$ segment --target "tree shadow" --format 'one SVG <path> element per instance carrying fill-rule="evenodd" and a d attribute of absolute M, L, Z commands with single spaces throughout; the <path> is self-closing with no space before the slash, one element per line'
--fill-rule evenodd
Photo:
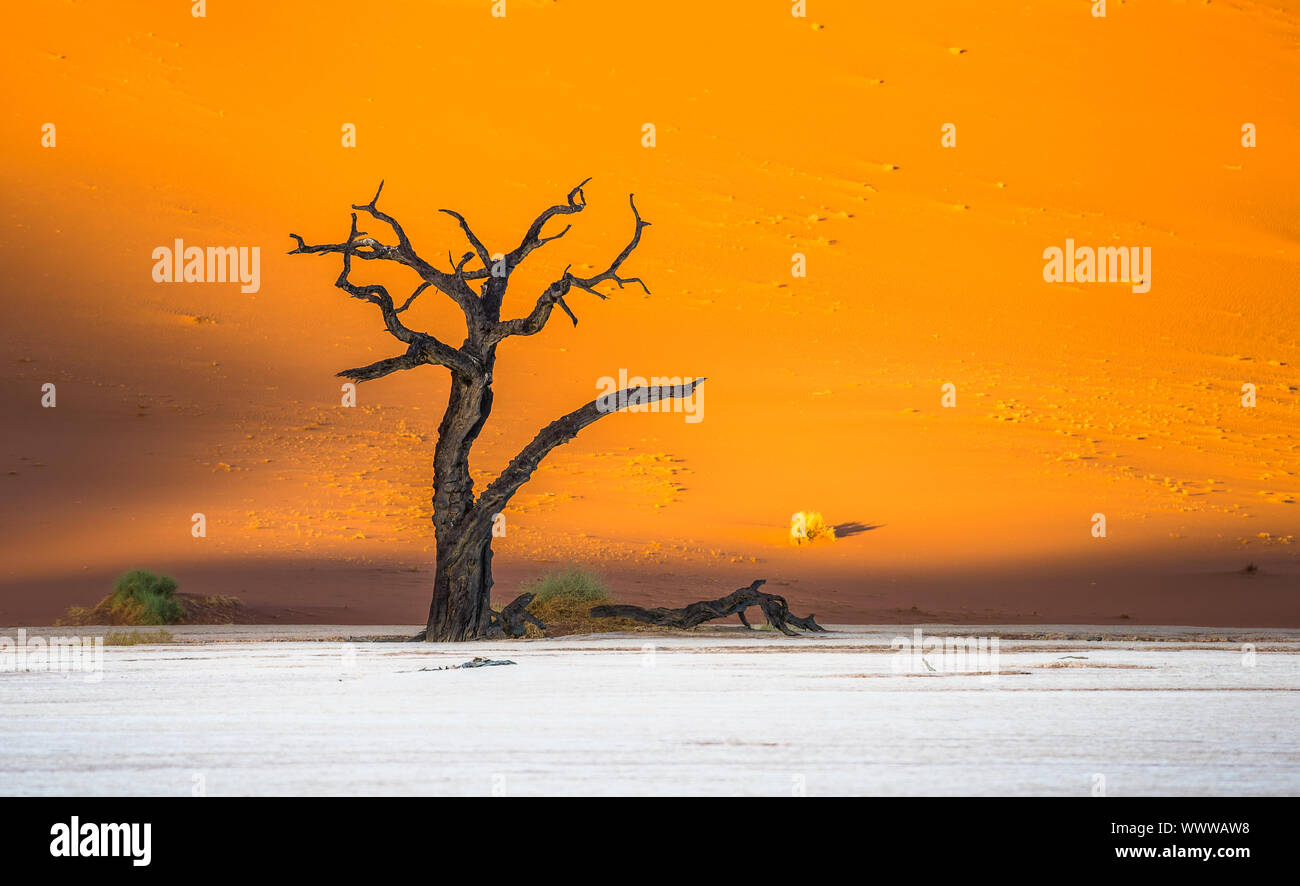
<path fill-rule="evenodd" d="M 867 524 L 857 521 L 850 521 L 843 523 L 834 525 L 833 528 L 837 538 L 843 538 L 880 528 L 885 524 Z"/>

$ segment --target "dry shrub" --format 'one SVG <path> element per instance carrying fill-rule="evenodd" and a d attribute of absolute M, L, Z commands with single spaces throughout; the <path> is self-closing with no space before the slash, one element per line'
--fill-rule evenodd
<path fill-rule="evenodd" d="M 836 537 L 834 526 L 828 523 L 820 512 L 812 511 L 800 511 L 794 515 L 791 522 L 790 539 L 791 544 L 799 545 L 819 540 L 834 541 Z"/>
<path fill-rule="evenodd" d="M 546 574 L 523 586 L 521 592 L 533 592 L 536 596 L 527 609 L 548 627 L 544 633 L 531 624 L 526 627 L 526 637 L 533 638 L 648 629 L 646 625 L 625 618 L 593 618 L 588 614 L 593 607 L 614 603 L 602 578 L 595 572 L 574 566 L 555 573 Z"/>
<path fill-rule="evenodd" d="M 113 591 L 92 608 L 72 607 L 59 623 L 76 625 L 97 624 L 122 625 L 150 625 L 173 624 L 181 620 L 184 611 L 175 596 L 177 582 L 167 575 L 159 576 L 145 570 L 132 570 L 121 576 L 115 583 Z"/>
<path fill-rule="evenodd" d="M 107 632 L 104 637 L 104 646 L 130 646 L 157 643 L 171 643 L 174 639 L 173 635 L 164 629 L 159 629 L 155 631 L 139 631 Z"/>
<path fill-rule="evenodd" d="M 176 593 L 177 583 L 169 576 L 159 576 L 144 570 L 132 570 L 117 580 L 113 592 L 103 598 L 93 607 L 71 607 L 55 624 L 77 626 L 94 625 L 137 626 L 175 624 L 231 624 L 247 620 L 240 598 L 226 595 L 198 596 Z"/>

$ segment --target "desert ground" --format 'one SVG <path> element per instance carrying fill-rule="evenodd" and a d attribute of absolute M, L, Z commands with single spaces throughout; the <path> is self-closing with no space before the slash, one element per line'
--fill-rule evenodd
<path fill-rule="evenodd" d="M 448 389 L 444 370 L 430 366 L 358 386 L 356 407 L 341 406 L 339 371 L 397 354 L 370 308 L 334 289 L 338 257 L 289 256 L 291 232 L 325 243 L 345 237 L 351 210 L 385 181 L 384 204 L 433 262 L 466 246 L 446 207 L 463 212 L 493 249 L 511 247 L 536 215 L 590 175 L 587 210 L 511 289 L 506 314 L 523 313 L 554 274 L 608 262 L 630 234 L 629 192 L 652 225 L 627 268 L 649 284 L 571 298 L 578 320 L 501 346 L 494 411 L 473 458 L 485 482 L 547 421 L 593 398 L 602 375 L 707 375 L 699 423 L 678 414 L 612 415 L 557 451 L 512 504 L 494 558 L 499 596 L 570 562 L 600 570 L 624 602 L 669 606 L 719 596 L 758 578 L 825 623 L 1085 624 L 1300 628 L 1300 317 L 1297 2 L 1112 2 L 1101 20 L 1082 2 L 813 3 L 802 20 L 785 5 L 512 0 L 508 17 L 494 20 L 480 0 L 456 0 L 364 15 L 347 3 L 221 3 L 196 20 L 185 3 L 37 4 L 8 11 L 0 149 L 4 322 L 0 324 L 0 625 L 49 625 L 71 605 L 91 605 L 130 567 L 170 573 L 188 594 L 235 594 L 266 624 L 404 624 L 424 618 L 432 580 L 431 455 Z M 710 769 L 709 744 L 682 751 L 700 782 L 766 790 L 785 777 L 763 766 L 790 740 L 828 682 L 878 702 L 947 698 L 933 713 L 959 730 L 962 695 L 806 674 L 829 659 L 762 658 L 787 703 L 768 698 L 714 736 L 736 741 L 761 722 L 778 750 L 754 749 L 752 772 Z M 260 663 L 241 666 L 237 645 L 129 654 L 130 688 L 168 684 L 172 657 L 284 674 L 287 700 L 333 652 L 288 646 L 248 646 Z M 1152 286 L 1045 282 L 1042 253 L 1066 242 L 1152 248 Z M 261 285 L 153 282 L 151 251 L 180 239 L 191 245 L 261 247 Z M 1040 728 L 1104 729 L 1104 699 L 1140 699 L 1145 670 L 1034 674 L 1035 684 L 1119 681 L 1135 693 L 1044 693 L 1060 704 Z M 483 681 L 572 680 L 576 664 L 542 646 L 514 672 L 403 676 L 432 694 Z M 1245 730 L 1263 729 L 1286 695 L 1233 691 L 1219 712 Z M 311 697 L 355 703 L 383 663 L 412 664 L 421 653 L 389 649 L 353 679 L 321 682 Z M 404 317 L 457 343 L 465 329 L 453 304 L 424 295 Z M 791 547 L 789 515 L 809 508 L 844 528 L 837 542 Z M 316 774 L 264 772 L 266 783 L 328 790 L 335 775 L 307 754 Z M 895 734 L 876 785 L 902 789 L 908 736 Z M 634 684 L 612 682 L 546 728 L 581 731 L 581 713 Z M 284 724 L 270 700 L 263 718 L 230 733 L 226 750 Z M 1070 792 L 1077 773 L 1034 774 L 1028 763 L 1011 782 Z M 583 778 L 559 758 L 522 789 Z M 863 748 L 880 712 L 825 742 Z M 181 770 L 130 776 L 154 789 L 205 759 L 196 744 Z M 419 726 L 432 722 L 393 695 L 374 700 Z M 980 790 L 1005 775 L 993 769 L 946 776 Z M 126 705 L 121 729 L 148 729 L 151 707 Z M 97 716 L 92 701 L 68 702 L 68 725 Z M 1191 692 L 1160 696 L 1172 713 L 1195 711 Z M 399 294 L 415 279 L 365 266 Z M 195 703 L 215 723 L 229 696 Z M 57 407 L 42 407 L 42 385 L 57 385 Z M 206 537 L 191 536 L 192 514 L 206 515 Z M 625 735 L 630 755 L 659 747 Z M 941 406 L 942 385 L 955 386 L 956 408 Z M 1107 516 L 1107 537 L 1092 536 L 1095 513 Z M 1257 147 L 1242 146 L 1243 124 L 1257 128 Z"/>
<path fill-rule="evenodd" d="M 1000 639 L 995 676 L 984 659 L 957 673 L 933 653 L 914 669 L 891 643 L 914 638 L 912 626 L 834 626 L 831 634 L 793 639 L 723 628 L 684 634 L 629 634 L 470 644 L 376 643 L 362 638 L 412 632 L 410 624 L 361 630 L 345 626 L 174 628 L 172 644 L 105 648 L 102 671 L 90 682 L 85 673 L 0 672 L 0 781 L 8 795 L 602 795 L 1049 795 L 1072 796 L 1294 795 L 1300 792 L 1300 741 L 1293 726 L 1300 683 L 1300 630 L 1153 629 L 1127 633 L 1099 626 L 989 626 L 979 636 Z M 512 660 L 514 665 L 442 670 L 476 656 Z M 971 636 L 969 627 L 925 625 L 927 637 Z"/>

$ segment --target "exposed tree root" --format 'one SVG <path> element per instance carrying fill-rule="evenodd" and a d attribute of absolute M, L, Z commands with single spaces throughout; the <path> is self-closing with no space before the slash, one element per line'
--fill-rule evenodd
<path fill-rule="evenodd" d="M 651 609 L 621 604 L 596 606 L 589 611 L 592 618 L 619 617 L 655 625 L 685 629 L 693 628 L 706 621 L 737 615 L 746 629 L 754 630 L 744 615 L 746 608 L 757 605 L 761 608 L 769 624 L 787 636 L 798 636 L 791 626 L 810 632 L 826 632 L 815 621 L 812 614 L 804 618 L 791 615 L 784 597 L 759 591 L 765 580 L 756 580 L 750 586 L 739 589 L 720 599 L 694 603 L 678 609 L 655 608 Z"/>
<path fill-rule="evenodd" d="M 519 596 L 500 611 L 490 610 L 490 622 L 485 639 L 498 639 L 504 637 L 518 638 L 525 635 L 526 625 L 530 623 L 545 631 L 547 627 L 526 609 L 536 595 L 532 593 L 526 593 Z M 410 637 L 395 637 L 367 638 L 349 637 L 347 642 L 424 642 L 427 637 L 427 628 Z"/>

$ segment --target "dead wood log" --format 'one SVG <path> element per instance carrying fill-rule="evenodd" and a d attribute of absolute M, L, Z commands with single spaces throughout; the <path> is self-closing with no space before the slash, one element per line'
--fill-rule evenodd
<path fill-rule="evenodd" d="M 490 622 L 487 637 L 504 636 L 515 638 L 524 636 L 527 624 L 531 623 L 544 632 L 547 627 L 526 609 L 536 595 L 530 592 L 522 594 L 504 607 L 500 612 L 490 611 Z"/>
<path fill-rule="evenodd" d="M 759 591 L 765 580 L 756 580 L 750 585 L 716 600 L 698 602 L 678 609 L 655 608 L 651 609 L 622 604 L 595 606 L 588 613 L 594 618 L 619 617 L 655 625 L 685 629 L 693 628 L 706 621 L 737 615 L 746 629 L 753 629 L 744 615 L 746 608 L 759 605 L 770 625 L 788 636 L 798 636 L 791 626 L 810 632 L 826 632 L 815 622 L 813 614 L 803 618 L 792 615 L 784 597 Z"/>
<path fill-rule="evenodd" d="M 455 669 L 469 669 L 492 666 L 497 666 L 516 665 L 517 663 L 509 659 L 495 660 L 480 656 L 458 665 L 453 665 L 438 667 L 421 668 L 417 670 L 421 672 L 437 671 Z"/>

